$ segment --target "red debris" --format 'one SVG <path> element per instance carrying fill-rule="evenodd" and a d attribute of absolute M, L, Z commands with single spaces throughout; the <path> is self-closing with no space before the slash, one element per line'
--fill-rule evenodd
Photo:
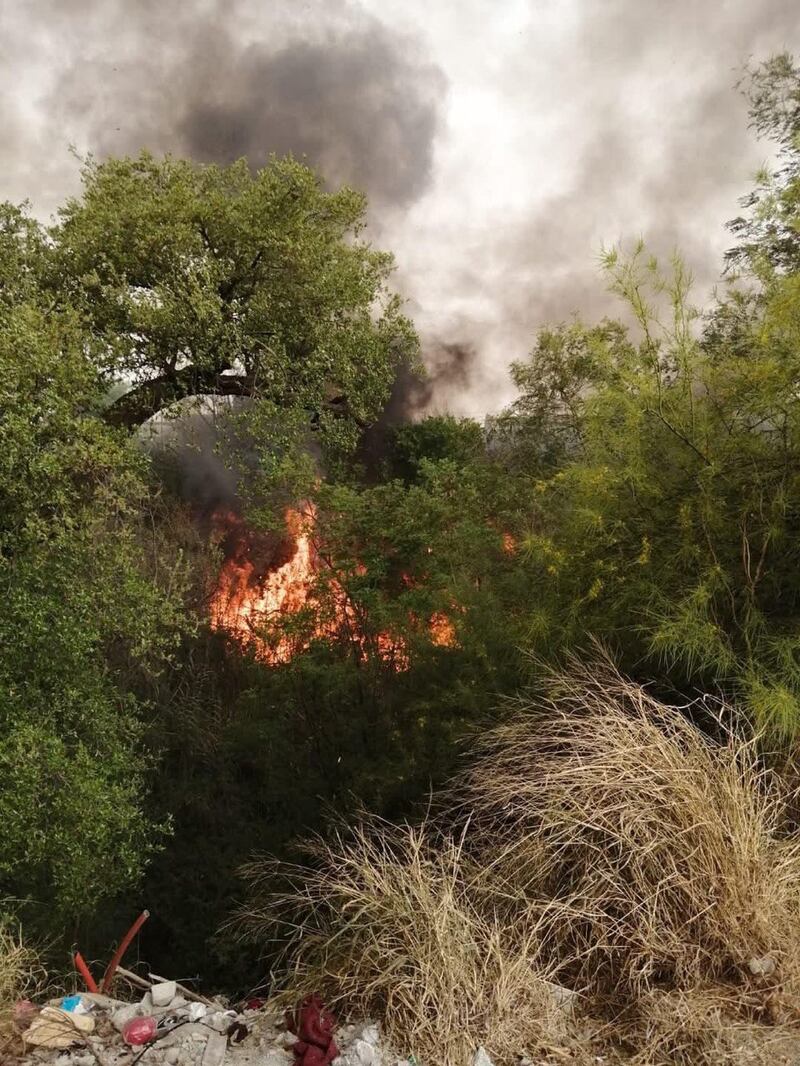
<path fill-rule="evenodd" d="M 294 1012 L 287 1012 L 286 1019 L 287 1028 L 297 1036 L 299 1040 L 292 1046 L 297 1066 L 328 1066 L 339 1053 L 333 1035 L 336 1023 L 333 1014 L 325 1008 L 319 996 L 313 995 L 303 1001 L 298 1010 Z"/>

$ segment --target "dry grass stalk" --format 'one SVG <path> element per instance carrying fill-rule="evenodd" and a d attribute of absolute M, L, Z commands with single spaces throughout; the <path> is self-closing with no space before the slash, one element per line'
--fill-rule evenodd
<path fill-rule="evenodd" d="M 33 996 L 43 987 L 46 974 L 35 951 L 24 943 L 20 931 L 14 931 L 6 922 L 0 922 L 0 1053 L 21 1050 L 21 1040 L 14 1024 L 14 1006 L 19 1000 Z"/>
<path fill-rule="evenodd" d="M 800 845 L 781 834 L 786 795 L 760 765 L 755 747 L 720 727 L 721 741 L 708 739 L 682 710 L 662 705 L 604 661 L 555 680 L 546 700 L 520 700 L 509 719 L 481 739 L 474 764 L 445 803 L 449 828 L 460 821 L 463 831 L 458 841 L 427 826 L 404 830 L 378 823 L 318 846 L 313 866 L 291 870 L 287 894 L 265 892 L 273 868 L 255 864 L 248 870 L 255 902 L 239 919 L 241 934 L 263 939 L 276 923 L 296 915 L 287 986 L 293 995 L 316 990 L 346 1003 L 353 1015 L 380 1017 L 396 1046 L 426 1062 L 464 1064 L 478 1043 L 488 1047 L 499 1064 L 565 1040 L 564 1027 L 546 989 L 551 977 L 580 994 L 586 1013 L 604 1024 L 609 1045 L 627 1044 L 640 1063 L 758 1061 L 770 1033 L 797 1025 L 800 988 Z M 766 959 L 765 972 L 753 975 L 749 963 Z"/>
<path fill-rule="evenodd" d="M 492 864 L 491 883 L 519 908 L 526 908 L 545 937 L 547 953 L 561 974 L 592 997 L 628 1006 L 655 988 L 690 988 L 719 982 L 742 985 L 748 1001 L 754 984 L 747 965 L 751 958 L 769 957 L 777 963 L 774 974 L 760 979 L 760 1003 L 789 987 L 796 992 L 800 907 L 800 847 L 779 835 L 785 798 L 759 765 L 755 748 L 729 732 L 721 744 L 708 739 L 681 711 L 664 706 L 604 664 L 560 678 L 549 699 L 534 705 L 522 703 L 516 715 L 482 740 L 480 757 L 467 776 L 461 797 L 472 812 L 470 844 L 476 857 Z"/>
<path fill-rule="evenodd" d="M 317 845 L 315 868 L 282 869 L 287 891 L 261 896 L 261 904 L 239 914 L 239 928 L 248 938 L 265 939 L 296 917 L 288 978 L 292 999 L 319 990 L 333 1003 L 344 1001 L 352 1017 L 381 1018 L 388 1042 L 423 1062 L 457 1066 L 469 1062 L 477 1044 L 483 1044 L 500 1061 L 512 1061 L 526 1048 L 550 1044 L 560 1022 L 536 955 L 535 929 L 509 930 L 474 906 L 471 882 L 477 875 L 465 859 L 461 842 L 448 839 L 429 840 L 426 827 L 402 828 L 374 823 L 359 826 L 352 835 Z M 272 864 L 254 863 L 245 872 L 259 897 L 259 884 L 274 875 Z"/>

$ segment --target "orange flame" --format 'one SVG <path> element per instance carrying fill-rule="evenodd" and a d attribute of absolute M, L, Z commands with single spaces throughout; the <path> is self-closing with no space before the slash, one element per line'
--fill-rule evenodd
<path fill-rule="evenodd" d="M 315 515 L 315 509 L 310 504 L 307 516 L 294 509 L 287 509 L 285 517 L 287 532 L 294 538 L 294 552 L 287 562 L 262 576 L 257 574 L 255 565 L 250 556 L 238 550 L 226 560 L 220 572 L 218 584 L 210 603 L 211 628 L 225 630 L 235 635 L 242 643 L 254 645 L 258 657 L 273 665 L 288 662 L 297 650 L 289 637 L 282 637 L 276 645 L 268 644 L 256 631 L 265 622 L 275 621 L 280 616 L 296 614 L 307 605 L 315 573 L 315 551 L 310 533 Z M 232 516 L 225 516 L 225 521 L 230 523 Z"/>
<path fill-rule="evenodd" d="M 283 635 L 275 642 L 267 641 L 259 631 L 265 625 L 319 606 L 315 599 L 313 585 L 322 565 L 313 538 L 316 508 L 308 502 L 304 510 L 286 509 L 285 518 L 287 534 L 293 545 L 289 559 L 275 568 L 259 572 L 253 559 L 255 539 L 234 514 L 217 515 L 219 525 L 235 538 L 234 549 L 222 566 L 217 585 L 210 602 L 210 624 L 213 629 L 229 632 L 242 644 L 252 648 L 257 658 L 271 665 L 286 664 L 316 638 L 334 638 L 345 631 L 353 646 L 365 657 L 369 654 L 368 641 L 363 633 L 358 613 L 341 582 L 335 578 L 328 583 L 334 607 L 333 619 L 316 619 L 313 633 L 307 637 Z M 407 646 L 402 637 L 380 632 L 375 639 L 374 654 L 397 670 L 409 669 L 410 663 Z M 432 643 L 441 647 L 457 646 L 455 628 L 445 613 L 437 612 L 429 619 L 428 630 Z"/>

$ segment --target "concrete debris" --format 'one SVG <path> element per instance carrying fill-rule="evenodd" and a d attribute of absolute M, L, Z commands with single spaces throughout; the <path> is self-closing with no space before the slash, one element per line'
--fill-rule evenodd
<path fill-rule="evenodd" d="M 293 1049 L 299 1038 L 287 1028 L 287 1018 L 266 1008 L 233 1010 L 216 1001 L 188 1001 L 175 983 L 163 981 L 145 990 L 139 1002 L 125 1002 L 98 993 L 66 998 L 70 1010 L 63 1009 L 64 997 L 40 1008 L 27 1003 L 16 1024 L 27 1050 L 19 1066 L 130 1066 L 135 1056 L 144 1055 L 142 1066 L 296 1066 L 302 1058 Z M 407 1066 L 412 1060 L 392 1055 L 382 1043 L 378 1026 L 369 1022 L 337 1026 L 334 1035 L 339 1054 L 334 1066 Z M 153 1035 L 142 1047 L 132 1047 L 125 1042 L 122 1031 L 136 1023 L 146 1021 Z"/>
<path fill-rule="evenodd" d="M 150 996 L 154 1007 L 165 1007 L 170 1005 L 175 998 L 177 993 L 176 981 L 167 981 L 158 984 L 154 984 L 150 992 Z"/>

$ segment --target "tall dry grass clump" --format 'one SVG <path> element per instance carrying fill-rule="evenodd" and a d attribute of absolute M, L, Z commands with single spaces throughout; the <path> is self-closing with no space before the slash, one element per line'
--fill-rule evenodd
<path fill-rule="evenodd" d="M 800 846 L 782 834 L 787 795 L 759 762 L 756 747 L 719 724 L 720 740 L 713 740 L 693 724 L 686 709 L 666 707 L 603 661 L 555 679 L 546 700 L 517 700 L 516 713 L 480 741 L 478 757 L 460 788 L 460 804 L 470 812 L 470 857 L 486 867 L 490 896 L 504 902 L 509 921 L 523 917 L 540 931 L 542 954 L 564 982 L 581 991 L 599 1012 L 651 1028 L 653 1038 L 669 1043 L 670 1011 L 677 1029 L 686 1026 L 687 999 L 724 1001 L 724 1014 L 752 1022 L 796 1020 L 800 977 Z"/>
<path fill-rule="evenodd" d="M 693 709 L 665 706 L 603 661 L 553 679 L 546 697 L 516 699 L 502 723 L 478 740 L 471 766 L 439 804 L 436 824 L 404 829 L 373 822 L 318 846 L 308 867 L 279 868 L 288 891 L 270 890 L 276 871 L 270 864 L 250 865 L 251 902 L 237 918 L 240 935 L 263 940 L 283 922 L 292 928 L 286 984 L 292 996 L 319 990 L 355 1016 L 381 1018 L 394 1045 L 426 1062 L 465 1065 L 476 1045 L 484 1044 L 501 1064 L 568 1039 L 549 980 L 577 993 L 581 1015 L 603 1026 L 603 1040 L 643 1063 L 712 1063 L 758 1061 L 769 1040 L 798 1024 L 800 996 L 800 845 L 783 831 L 787 794 L 760 763 L 756 747 L 725 727 L 726 710 L 720 707 L 713 739 L 692 723 Z"/>
<path fill-rule="evenodd" d="M 43 986 L 46 975 L 36 951 L 24 942 L 20 931 L 0 918 L 0 1054 L 21 1049 L 19 1034 L 14 1025 L 14 1008 L 16 1003 L 29 996 L 34 996 Z"/>
<path fill-rule="evenodd" d="M 420 1062 L 459 1066 L 469 1062 L 476 1046 L 482 1043 L 503 1061 L 512 1061 L 525 1048 L 551 1044 L 559 1020 L 536 956 L 536 939 L 532 930 L 510 931 L 475 906 L 473 882 L 479 875 L 463 854 L 463 841 L 437 836 L 424 827 L 396 827 L 374 821 L 360 825 L 352 834 L 315 845 L 313 866 L 291 867 L 264 862 L 251 863 L 244 872 L 252 888 L 252 900 L 235 919 L 241 936 L 261 942 L 288 928 L 290 939 L 287 979 L 290 999 L 320 991 L 331 1004 L 343 1004 L 353 1018 L 381 1019 L 388 1042 L 405 1053 L 413 1052 Z M 283 882 L 283 891 L 274 890 L 276 872 Z"/>

